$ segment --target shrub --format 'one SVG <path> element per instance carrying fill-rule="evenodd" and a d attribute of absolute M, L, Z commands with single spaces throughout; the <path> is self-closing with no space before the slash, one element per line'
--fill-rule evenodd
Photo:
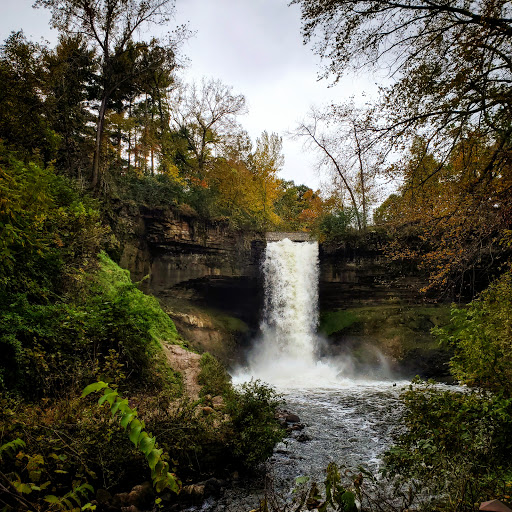
<path fill-rule="evenodd" d="M 475 300 L 465 308 L 452 307 L 450 323 L 446 327 L 432 329 L 441 341 L 453 350 L 454 355 L 450 363 L 453 376 L 472 388 L 462 391 L 440 390 L 434 386 L 415 383 L 402 396 L 405 407 L 403 419 L 406 430 L 397 437 L 395 445 L 385 454 L 386 472 L 400 481 L 407 481 L 422 487 L 422 495 L 432 497 L 430 507 L 443 510 L 473 510 L 475 503 L 491 499 L 498 499 L 509 503 L 512 486 L 512 371 L 510 365 L 512 357 L 512 272 L 508 270 Z"/>
<path fill-rule="evenodd" d="M 435 386 L 415 383 L 402 396 L 405 406 L 403 421 L 406 431 L 397 438 L 394 446 L 385 454 L 386 472 L 400 481 L 420 482 L 423 495 L 433 498 L 438 508 L 448 510 L 473 510 L 474 503 L 493 498 L 508 500 L 512 483 L 512 399 L 497 395 L 445 390 L 439 390 Z"/>
<path fill-rule="evenodd" d="M 0 311 L 0 345 L 5 355 L 0 362 L 0 384 L 5 389 L 15 390 L 28 397 L 45 396 L 55 396 L 61 389 L 65 392 L 71 387 L 80 388 L 98 376 L 107 379 L 115 377 L 105 365 L 112 351 L 117 355 L 117 363 L 128 377 L 125 385 L 142 387 L 167 385 L 170 392 L 180 393 L 181 382 L 177 374 L 166 364 L 161 345 L 162 341 L 174 342 L 178 338 L 175 326 L 159 305 L 155 298 L 143 294 L 130 280 L 129 273 L 118 266 L 102 253 L 99 257 L 99 269 L 87 276 L 88 283 L 80 303 L 71 297 L 51 304 L 33 304 L 24 293 L 17 295 L 13 302 Z"/>
<path fill-rule="evenodd" d="M 201 397 L 208 394 L 215 396 L 224 396 L 231 388 L 231 378 L 224 367 L 215 357 L 208 353 L 204 353 L 201 357 L 200 362 L 201 371 L 198 377 L 198 381 L 202 386 L 200 393 Z"/>
<path fill-rule="evenodd" d="M 507 396 L 512 396 L 512 345 L 510 341 L 512 337 L 512 272 L 510 269 L 493 283 L 475 300 L 469 304 L 467 308 L 452 307 L 450 324 L 444 328 L 433 330 L 439 339 L 454 350 L 454 355 L 450 364 L 453 375 L 460 381 L 468 385 L 490 390 L 497 393 L 503 393 Z"/>
<path fill-rule="evenodd" d="M 253 469 L 260 463 L 264 461 L 272 454 L 274 446 L 284 438 L 285 432 L 277 422 L 275 417 L 277 408 L 281 403 L 281 399 L 272 388 L 258 381 L 250 381 L 233 390 L 226 398 L 226 411 L 230 416 L 230 421 L 224 426 L 228 431 L 228 446 L 235 460 L 247 469 Z"/>
<path fill-rule="evenodd" d="M 319 226 L 319 230 L 324 240 L 328 242 L 337 242 L 341 241 L 349 234 L 353 231 L 356 225 L 356 213 L 351 207 L 343 210 L 338 210 L 332 213 L 329 213 L 322 217 Z"/>
<path fill-rule="evenodd" d="M 80 499 L 82 505 L 91 498 L 91 494 L 81 493 L 79 489 L 91 491 L 91 486 L 105 488 L 111 491 L 120 491 L 127 485 L 139 484 L 141 479 L 149 475 L 143 459 L 133 448 L 123 429 L 95 406 L 90 407 L 73 395 L 54 401 L 45 401 L 36 406 L 0 395 L 0 446 L 19 438 L 25 442 L 14 458 L 2 458 L 2 471 L 15 486 L 19 486 L 22 496 L 32 505 L 31 510 L 73 509 L 62 500 L 69 500 L 76 508 L 76 498 Z M 59 507 L 57 502 L 62 502 L 63 506 Z"/>

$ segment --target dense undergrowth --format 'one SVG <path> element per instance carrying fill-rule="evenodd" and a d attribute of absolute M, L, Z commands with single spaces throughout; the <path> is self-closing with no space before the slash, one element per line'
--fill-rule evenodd
<path fill-rule="evenodd" d="M 383 465 L 380 474 L 371 474 L 363 468 L 347 468 L 330 465 L 327 469 L 324 488 L 319 490 L 317 484 L 299 480 L 293 505 L 269 494 L 260 511 L 313 510 L 350 511 L 355 498 L 361 510 L 388 512 L 412 510 L 451 512 L 474 511 L 484 501 L 497 499 L 510 506 L 512 502 L 512 384 L 510 372 L 512 357 L 512 271 L 508 269 L 467 307 L 451 306 L 451 320 L 443 327 L 434 327 L 433 332 L 442 345 L 450 349 L 453 355 L 450 362 L 452 374 L 464 386 L 455 388 L 415 379 L 401 395 L 404 408 L 393 446 L 383 454 Z M 353 311 L 339 315 L 331 315 L 324 319 L 325 329 L 341 329 L 358 320 Z"/>
<path fill-rule="evenodd" d="M 224 369 L 210 356 L 205 355 L 202 375 L 205 391 L 196 403 L 183 395 L 182 376 L 168 365 L 163 347 L 166 343 L 186 345 L 168 315 L 163 312 L 155 298 L 142 293 L 128 275 L 104 251 L 116 245 L 108 228 L 101 221 L 100 204 L 48 167 L 22 163 L 2 148 L 0 156 L 0 353 L 0 503 L 3 510 L 57 510 L 89 508 L 98 488 L 118 493 L 150 479 L 155 452 L 135 444 L 125 429 L 136 416 L 144 422 L 149 439 L 157 439 L 168 467 L 178 475 L 171 490 L 179 489 L 179 478 L 184 482 L 219 473 L 225 476 L 236 469 L 250 470 L 270 454 L 275 443 L 283 436 L 273 416 L 279 401 L 273 391 L 260 383 L 251 383 L 239 390 L 234 390 Z M 121 417 L 97 405 L 91 397 L 80 397 L 84 387 L 99 380 L 124 398 Z M 222 409 L 211 408 L 212 393 L 224 397 Z"/>

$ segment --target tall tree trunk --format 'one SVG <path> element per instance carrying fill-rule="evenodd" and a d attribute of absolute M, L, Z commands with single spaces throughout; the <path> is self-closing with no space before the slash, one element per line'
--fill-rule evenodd
<path fill-rule="evenodd" d="M 93 190 L 97 189 L 99 183 L 100 173 L 100 159 L 101 149 L 103 138 L 105 115 L 106 110 L 106 106 L 108 99 L 108 95 L 104 93 L 102 100 L 98 116 L 96 134 L 96 141 L 93 164 L 93 170 L 91 186 Z"/>
<path fill-rule="evenodd" d="M 131 126 L 132 110 L 132 105 L 133 99 L 130 95 L 129 102 L 129 106 L 128 115 L 129 119 L 128 130 L 128 166 L 127 170 L 129 174 L 131 167 L 131 161 L 132 145 L 131 147 L 132 139 L 132 130 Z"/>
<path fill-rule="evenodd" d="M 365 194 L 366 187 L 364 175 L 364 167 L 362 159 L 362 151 L 355 124 L 353 127 L 355 142 L 356 140 L 358 160 L 360 169 L 360 181 L 362 201 L 363 218 L 362 220 L 363 228 L 366 229 L 367 225 L 367 215 L 366 192 Z"/>

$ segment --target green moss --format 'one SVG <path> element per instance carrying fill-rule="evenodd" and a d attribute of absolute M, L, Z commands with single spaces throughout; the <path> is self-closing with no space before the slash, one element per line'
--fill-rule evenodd
<path fill-rule="evenodd" d="M 160 345 L 162 341 L 178 342 L 178 334 L 174 324 L 167 314 L 163 311 L 155 297 L 142 293 L 131 280 L 129 271 L 122 268 L 110 259 L 106 252 L 99 253 L 100 268 L 97 274 L 96 281 L 97 292 L 110 300 L 115 300 L 123 297 L 124 304 L 130 314 L 143 323 L 151 339 L 156 345 Z"/>
<path fill-rule="evenodd" d="M 353 312 L 346 310 L 337 310 L 339 311 L 334 311 L 322 313 L 320 317 L 320 332 L 328 336 L 336 332 L 341 331 L 358 321 L 358 317 Z"/>
<path fill-rule="evenodd" d="M 320 317 L 320 332 L 332 337 L 347 336 L 363 336 L 369 339 L 390 355 L 400 358 L 405 353 L 416 348 L 429 349 L 437 348 L 438 344 L 431 332 L 432 328 L 445 325 L 449 322 L 451 308 L 447 305 L 414 305 L 386 304 L 387 305 L 369 306 L 335 311 L 323 312 Z"/>

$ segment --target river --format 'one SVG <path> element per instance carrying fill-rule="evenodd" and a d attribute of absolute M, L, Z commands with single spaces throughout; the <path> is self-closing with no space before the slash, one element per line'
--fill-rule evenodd
<path fill-rule="evenodd" d="M 339 465 L 356 470 L 361 465 L 376 472 L 380 465 L 379 456 L 390 444 L 392 433 L 398 423 L 401 409 L 398 397 L 401 390 L 408 382 L 353 380 L 345 381 L 337 388 L 280 389 L 286 402 L 286 408 L 299 416 L 304 429 L 296 431 L 275 449 L 273 455 L 266 465 L 266 470 L 276 494 L 283 500 L 292 500 L 296 477 L 309 476 L 312 481 L 323 482 L 326 465 L 332 461 Z M 265 487 L 262 478 L 251 481 L 240 481 L 226 491 L 220 499 L 209 498 L 200 508 L 189 509 L 207 512 L 248 512 L 256 508 L 265 494 Z"/>
<path fill-rule="evenodd" d="M 291 436 L 277 446 L 266 467 L 272 486 L 282 499 L 292 499 L 297 476 L 309 476 L 312 480 L 323 482 L 326 465 L 331 462 L 356 469 L 360 464 L 375 472 L 379 466 L 379 456 L 391 442 L 392 433 L 399 421 L 401 406 L 398 398 L 401 390 L 408 382 L 394 380 L 387 370 L 384 359 L 379 367 L 367 368 L 364 376 L 352 373 L 350 356 L 334 359 L 325 358 L 320 361 L 317 356 L 319 347 L 324 343 L 316 333 L 318 321 L 318 243 L 294 243 L 287 239 L 268 244 L 262 269 L 265 286 L 265 304 L 261 327 L 261 336 L 257 339 L 244 367 L 234 372 L 234 384 L 257 378 L 272 385 L 284 398 L 287 409 L 299 416 L 304 429 L 292 432 Z M 206 501 L 200 510 L 215 512 L 247 512 L 257 507 L 265 492 L 262 480 L 240 483 L 227 491 L 220 499 Z"/>

